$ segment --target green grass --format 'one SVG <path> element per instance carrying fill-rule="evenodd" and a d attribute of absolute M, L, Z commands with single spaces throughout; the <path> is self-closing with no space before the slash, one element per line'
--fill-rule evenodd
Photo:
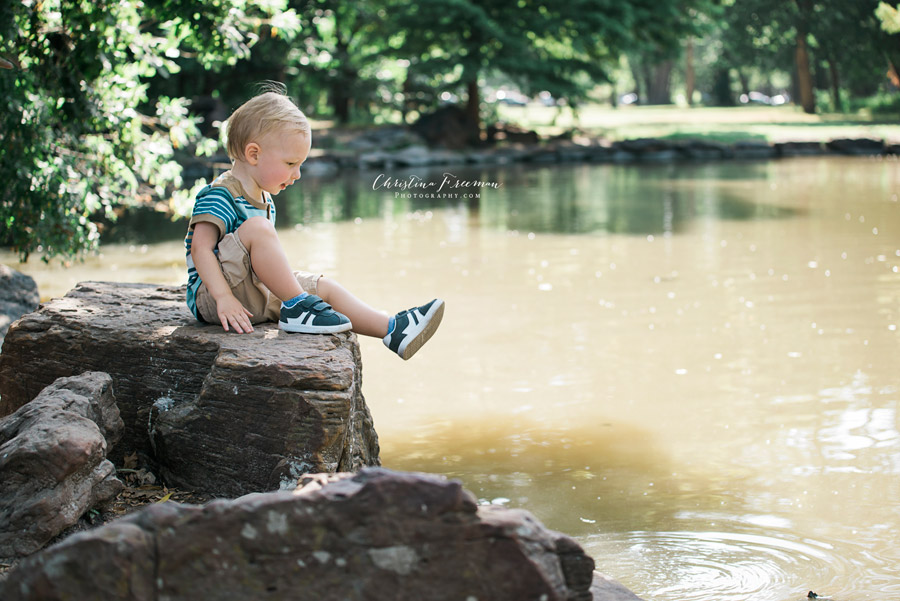
<path fill-rule="evenodd" d="M 576 116 L 570 108 L 561 109 L 535 104 L 522 107 L 501 105 L 497 107 L 498 115 L 501 120 L 518 124 L 546 136 L 555 135 L 576 128 L 589 135 L 614 140 L 642 138 L 698 138 L 730 143 L 745 140 L 774 142 L 791 141 L 825 141 L 838 138 L 874 138 L 900 144 L 900 116 L 879 116 L 874 118 L 867 114 L 852 115 L 840 114 L 808 115 L 796 107 L 745 106 L 725 108 L 703 107 L 692 108 L 672 106 L 626 106 L 615 108 L 603 105 L 583 106 Z"/>

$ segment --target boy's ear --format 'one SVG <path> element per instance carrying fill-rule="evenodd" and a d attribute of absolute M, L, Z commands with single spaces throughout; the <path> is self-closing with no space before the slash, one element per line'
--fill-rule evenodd
<path fill-rule="evenodd" d="M 260 147 L 256 142 L 251 142 L 246 145 L 244 151 L 244 156 L 246 161 L 255 166 L 259 159 Z"/>

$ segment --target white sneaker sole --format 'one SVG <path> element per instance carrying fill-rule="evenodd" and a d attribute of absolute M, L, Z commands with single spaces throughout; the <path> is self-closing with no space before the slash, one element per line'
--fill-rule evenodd
<path fill-rule="evenodd" d="M 423 318 L 425 326 L 419 333 L 403 342 L 398 349 L 398 354 L 403 360 L 407 360 L 413 356 L 434 334 L 441 322 L 443 316 L 445 304 L 443 300 L 437 299 Z"/>
<path fill-rule="evenodd" d="M 287 332 L 292 333 L 320 334 L 344 332 L 352 329 L 352 323 L 347 323 L 330 326 L 316 326 L 297 324 L 291 324 L 279 321 L 279 328 Z"/>

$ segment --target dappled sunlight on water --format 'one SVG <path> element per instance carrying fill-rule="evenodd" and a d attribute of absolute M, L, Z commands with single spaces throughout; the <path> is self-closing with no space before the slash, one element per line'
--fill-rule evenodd
<path fill-rule="evenodd" d="M 301 191 L 287 202 L 282 240 L 299 268 L 321 270 L 390 314 L 441 295 L 448 303 L 444 321 L 435 338 L 408 364 L 389 354 L 379 340 L 363 339 L 364 389 L 382 443 L 382 460 L 387 467 L 443 473 L 460 479 L 484 502 L 528 508 L 549 526 L 576 536 L 597 559 L 598 567 L 646 598 L 661 601 L 744 599 L 779 601 L 804 598 L 808 590 L 846 600 L 888 599 L 900 594 L 900 554 L 895 545 L 900 519 L 900 384 L 897 359 L 900 352 L 900 163 L 896 160 L 818 158 L 767 162 L 698 165 L 511 167 L 461 172 L 466 178 L 502 181 L 503 187 L 481 191 L 481 198 L 419 199 L 371 189 L 375 173 L 330 180 L 303 179 Z M 104 257 L 64 271 L 29 265 L 45 296 L 59 296 L 80 279 L 182 282 L 180 242 L 162 244 L 103 247 Z"/>
<path fill-rule="evenodd" d="M 900 223 L 897 164 L 811 160 L 753 165 L 746 180 L 736 172 L 712 182 L 714 167 L 686 170 L 660 182 L 652 172 L 641 188 L 691 189 L 691 201 L 660 196 L 656 203 L 694 207 L 689 211 L 657 212 L 659 228 L 611 233 L 602 218 L 578 235 L 539 231 L 552 217 L 528 213 L 499 218 L 500 210 L 459 206 L 387 226 L 384 221 L 356 227 L 364 239 L 420 240 L 388 288 L 372 287 L 368 292 L 410 299 L 435 285 L 433 269 L 445 275 L 436 284 L 449 303 L 444 327 L 414 365 L 399 365 L 372 341 L 364 341 L 366 388 L 384 444 L 386 466 L 442 472 L 460 478 L 484 501 L 527 507 L 552 527 L 577 535 L 606 570 L 649 599 L 800 599 L 810 590 L 840 598 L 877 599 L 896 591 L 900 559 L 891 533 L 899 523 L 897 354 L 900 349 Z M 748 210 L 722 210 L 718 194 L 726 189 L 734 204 Z"/>

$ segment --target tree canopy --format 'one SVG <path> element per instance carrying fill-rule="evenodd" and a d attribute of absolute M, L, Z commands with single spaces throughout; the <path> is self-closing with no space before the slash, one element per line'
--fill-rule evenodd
<path fill-rule="evenodd" d="M 134 203 L 155 204 L 176 213 L 190 205 L 192 182 L 183 182 L 181 164 L 193 153 L 210 154 L 220 149 L 215 125 L 252 93 L 252 84 L 268 79 L 284 82 L 305 112 L 342 121 L 401 120 L 462 98 L 474 124 L 484 116 L 483 89 L 486 81 L 501 81 L 529 97 L 545 92 L 573 107 L 585 101 L 598 85 L 623 77 L 626 56 L 641 103 L 671 103 L 672 80 L 683 76 L 689 102 L 696 88 L 706 102 L 727 104 L 756 87 L 773 92 L 784 88 L 808 110 L 845 110 L 856 98 L 897 94 L 900 53 L 900 13 L 894 3 L 865 0 L 425 0 L 412 3 L 399 0 L 28 0 L 0 4 L 0 137 L 3 155 L 0 172 L 7 184 L 0 196 L 0 243 L 26 256 L 71 256 L 97 247 L 99 221 Z"/>
<path fill-rule="evenodd" d="M 1 240 L 26 258 L 37 250 L 46 258 L 94 249 L 99 239 L 95 220 L 102 214 L 112 218 L 115 207 L 153 198 L 170 198 L 182 184 L 179 165 L 173 160 L 174 151 L 199 137 L 195 119 L 189 115 L 189 100 L 178 97 L 148 97 L 149 80 L 174 76 L 181 70 L 175 59 L 187 55 L 208 69 L 232 63 L 247 56 L 263 24 L 289 37 L 297 30 L 295 14 L 273 0 L 194 1 L 158 0 L 124 2 L 117 0 L 28 0 L 20 3 L 5 3 L 0 11 L 2 43 L 0 53 L 13 67 L 0 72 L 0 137 L 3 149 L 0 177 L 5 183 L 0 198 Z"/>
<path fill-rule="evenodd" d="M 765 74 L 781 73 L 790 78 L 790 92 L 807 112 L 815 112 L 817 104 L 815 89 L 830 91 L 830 109 L 843 110 L 842 90 L 858 97 L 873 94 L 886 80 L 884 74 L 891 66 L 888 51 L 889 41 L 886 33 L 880 29 L 876 13 L 879 0 L 857 0 L 850 2 L 839 0 L 724 0 L 714 35 L 721 47 L 719 68 L 735 73 L 739 81 L 740 92 L 746 94 L 750 91 L 751 73 Z"/>

